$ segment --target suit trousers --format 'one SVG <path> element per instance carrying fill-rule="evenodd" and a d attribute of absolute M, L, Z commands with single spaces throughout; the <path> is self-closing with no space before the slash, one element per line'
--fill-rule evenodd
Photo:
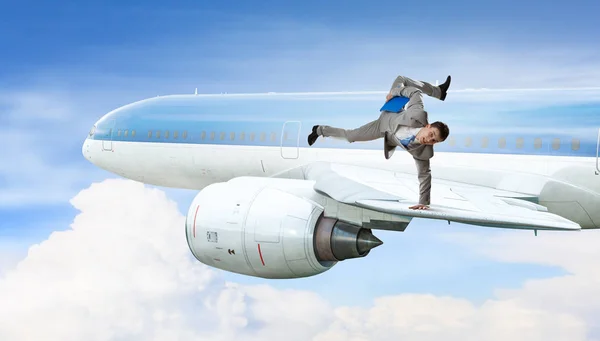
<path fill-rule="evenodd" d="M 317 130 L 317 134 L 325 137 L 329 137 L 345 139 L 349 142 L 365 141 L 369 141 L 385 137 L 385 129 L 381 130 L 382 122 L 381 122 L 383 114 L 378 119 L 370 122 L 360 127 L 353 129 L 346 129 L 328 126 L 326 125 L 320 125 Z"/>

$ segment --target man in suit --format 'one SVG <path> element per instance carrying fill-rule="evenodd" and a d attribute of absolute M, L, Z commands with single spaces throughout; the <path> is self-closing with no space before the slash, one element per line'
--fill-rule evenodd
<path fill-rule="evenodd" d="M 398 146 L 407 151 L 413 156 L 417 168 L 420 185 L 419 204 L 409 207 L 413 209 L 427 209 L 430 204 L 431 181 L 430 158 L 434 156 L 433 145 L 443 141 L 449 136 L 449 129 L 446 124 L 438 121 L 430 124 L 422 100 L 422 93 L 437 99 L 444 101 L 451 81 L 451 76 L 447 77 L 446 81 L 438 86 L 422 81 L 418 81 L 399 75 L 394 82 L 389 93 L 386 98 L 387 102 L 395 96 L 402 96 L 410 99 L 400 113 L 386 111 L 382 111 L 378 119 L 355 129 L 344 129 L 323 125 L 315 125 L 308 137 L 308 144 L 313 145 L 319 136 L 342 138 L 351 143 L 358 141 L 369 141 L 384 137 L 384 155 L 386 159 L 390 158 Z"/>

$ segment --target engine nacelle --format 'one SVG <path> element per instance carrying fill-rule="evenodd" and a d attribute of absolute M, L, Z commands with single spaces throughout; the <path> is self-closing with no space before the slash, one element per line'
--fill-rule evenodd
<path fill-rule="evenodd" d="M 196 259 L 207 265 L 232 272 L 265 278 L 295 278 L 312 276 L 326 271 L 335 265 L 337 261 L 366 256 L 372 248 L 382 244 L 369 230 L 324 216 L 322 207 L 314 199 L 320 195 L 313 190 L 311 182 L 302 180 L 242 177 L 234 179 L 228 182 L 209 185 L 196 196 L 189 209 L 186 224 L 186 236 L 189 247 Z"/>

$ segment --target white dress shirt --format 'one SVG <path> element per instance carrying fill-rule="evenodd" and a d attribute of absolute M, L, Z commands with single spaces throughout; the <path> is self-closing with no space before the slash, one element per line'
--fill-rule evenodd
<path fill-rule="evenodd" d="M 416 128 L 404 126 L 400 126 L 397 130 L 395 134 L 399 144 L 403 144 L 400 141 L 411 136 L 412 135 L 416 136 L 418 133 L 422 128 Z M 415 138 L 407 147 L 407 149 L 411 147 L 411 145 L 420 144 L 418 140 Z"/>

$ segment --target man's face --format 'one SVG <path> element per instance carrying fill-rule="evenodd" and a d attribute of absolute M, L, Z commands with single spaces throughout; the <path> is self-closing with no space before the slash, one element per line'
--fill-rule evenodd
<path fill-rule="evenodd" d="M 441 142 L 440 133 L 438 129 L 430 126 L 431 125 L 427 125 L 427 126 L 420 130 L 419 134 L 418 132 L 416 139 L 417 138 L 421 144 L 430 145 Z"/>

